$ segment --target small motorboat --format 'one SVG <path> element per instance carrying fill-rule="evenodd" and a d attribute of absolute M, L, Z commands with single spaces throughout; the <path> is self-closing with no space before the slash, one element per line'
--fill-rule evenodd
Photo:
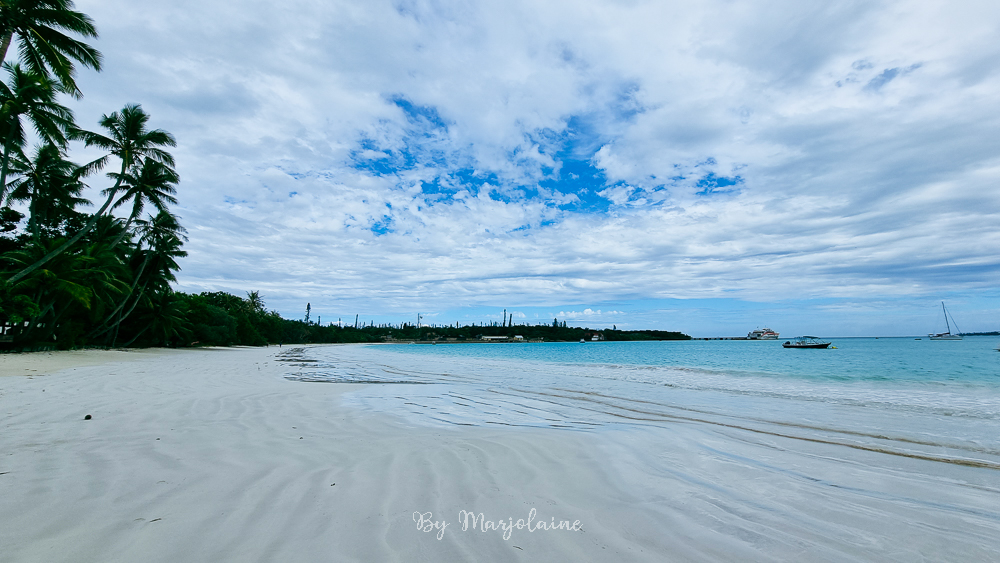
<path fill-rule="evenodd" d="M 813 336 L 800 336 L 791 341 L 787 341 L 782 344 L 783 348 L 814 349 L 827 349 L 831 344 L 831 342 L 821 340 L 817 337 Z"/>

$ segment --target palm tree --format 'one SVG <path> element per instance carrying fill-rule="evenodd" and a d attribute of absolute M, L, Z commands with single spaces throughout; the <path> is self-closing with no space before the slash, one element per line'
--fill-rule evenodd
<path fill-rule="evenodd" d="M 89 201 L 79 196 L 86 185 L 80 180 L 81 168 L 74 163 L 64 159 L 59 148 L 51 144 L 46 144 L 36 148 L 35 156 L 31 159 L 14 158 L 12 162 L 12 170 L 21 177 L 10 184 L 9 201 L 29 201 L 28 231 L 37 245 L 40 240 L 40 232 L 43 227 L 55 228 L 66 218 L 75 213 L 77 205 L 90 205 Z"/>
<path fill-rule="evenodd" d="M 184 300 L 171 291 L 167 291 L 154 295 L 150 300 L 149 309 L 140 320 L 144 327 L 135 334 L 131 340 L 122 346 L 128 347 L 146 331 L 151 333 L 153 343 L 168 346 L 172 339 L 180 339 L 184 341 L 189 341 L 192 333 L 187 316 L 188 309 Z"/>
<path fill-rule="evenodd" d="M 19 336 L 23 338 L 43 341 L 50 340 L 60 320 L 73 311 L 89 311 L 95 301 L 95 294 L 99 291 L 121 292 L 125 289 L 119 279 L 123 273 L 122 266 L 116 261 L 107 262 L 89 254 L 69 253 L 49 262 L 45 268 L 37 269 L 17 283 L 8 285 L 11 294 L 25 295 L 36 305 L 38 312 L 30 320 L 26 328 Z M 57 241 L 44 241 L 39 245 L 33 245 L 21 250 L 8 253 L 4 256 L 6 261 L 16 266 L 32 262 L 51 245 L 56 245 Z"/>
<path fill-rule="evenodd" d="M 169 281 L 177 281 L 172 272 L 181 270 L 175 259 L 187 256 L 187 252 L 180 249 L 187 240 L 186 231 L 178 222 L 177 217 L 165 210 L 161 210 L 158 214 L 147 221 L 142 221 L 140 225 L 140 232 L 139 243 L 147 246 L 151 256 L 150 265 L 152 266 L 154 286 L 160 289 L 169 289 Z"/>
<path fill-rule="evenodd" d="M 81 257 L 87 269 L 81 273 L 82 279 L 87 280 L 87 285 L 94 293 L 89 313 L 91 323 L 98 322 L 128 291 L 132 273 L 119 255 L 112 250 L 109 244 L 109 236 L 94 241 L 82 246 L 78 252 L 67 253 Z M 112 237 L 118 234 L 112 227 L 106 234 Z"/>
<path fill-rule="evenodd" d="M 175 260 L 188 255 L 181 248 L 185 239 L 184 230 L 173 215 L 166 211 L 162 211 L 142 225 L 143 233 L 139 240 L 148 244 L 147 254 L 142 267 L 136 277 L 136 282 L 146 272 L 142 285 L 131 308 L 119 316 L 112 345 L 117 341 L 117 328 L 132 312 L 141 301 L 152 302 L 150 296 L 162 295 L 173 293 L 169 282 L 176 282 L 175 272 L 181 269 Z"/>
<path fill-rule="evenodd" d="M 139 237 L 138 242 L 150 248 L 157 248 L 171 244 L 175 240 L 183 242 L 187 241 L 186 230 L 179 222 L 178 217 L 166 210 L 162 210 L 147 220 L 139 220 L 135 222 L 139 225 Z"/>
<path fill-rule="evenodd" d="M 32 124 L 36 132 L 45 142 L 65 148 L 67 141 L 65 132 L 74 126 L 73 115 L 70 110 L 56 101 L 56 94 L 52 82 L 43 76 L 33 72 L 23 70 L 20 66 L 5 63 L 1 66 L 10 76 L 8 84 L 0 83 L 0 127 L 4 134 L 3 143 L 2 171 L 0 171 L 0 204 L 6 192 L 6 180 L 12 151 L 19 151 L 25 141 L 25 133 L 21 117 L 26 117 Z"/>
<path fill-rule="evenodd" d="M 90 231 L 113 202 L 119 191 L 128 171 L 137 165 L 142 158 L 149 158 L 173 168 L 174 158 L 160 147 L 177 145 L 171 133 L 158 129 L 150 131 L 146 126 L 150 117 L 142 109 L 140 105 L 132 104 L 125 106 L 121 111 L 103 116 L 99 123 L 109 132 L 107 136 L 77 129 L 71 130 L 71 138 L 85 141 L 87 147 L 94 146 L 107 150 L 110 154 L 94 161 L 84 167 L 86 172 L 103 168 L 112 156 L 118 157 L 121 162 L 120 173 L 108 175 L 115 180 L 115 185 L 101 192 L 109 197 L 84 228 L 62 245 L 49 253 L 35 263 L 14 275 L 8 282 L 13 283 L 45 264 L 49 260 L 62 253 Z"/>
<path fill-rule="evenodd" d="M 122 184 L 125 188 L 125 192 L 112 208 L 113 209 L 125 204 L 128 200 L 132 200 L 132 210 L 125 224 L 125 230 L 112 244 L 112 248 L 118 244 L 124 236 L 131 224 L 142 212 L 146 203 L 150 204 L 160 212 L 166 211 L 168 203 L 176 205 L 177 201 L 173 196 L 176 192 L 175 184 L 179 181 L 179 177 L 173 169 L 166 165 L 150 158 L 145 158 L 140 169 L 125 174 Z"/>
<path fill-rule="evenodd" d="M 27 68 L 42 76 L 54 74 L 62 90 L 76 97 L 81 95 L 73 77 L 75 73 L 74 60 L 95 70 L 100 70 L 102 56 L 97 50 L 83 42 L 65 35 L 64 31 L 91 38 L 97 38 L 97 32 L 93 22 L 89 16 L 73 10 L 74 6 L 72 0 L 0 0 L 0 61 L 4 60 L 13 38 L 17 37 L 20 58 Z"/>
<path fill-rule="evenodd" d="M 121 303 L 112 311 L 91 336 L 98 336 L 116 328 L 115 339 L 117 341 L 117 328 L 132 312 L 145 297 L 147 289 L 154 293 L 170 292 L 169 282 L 177 280 L 173 273 L 181 269 L 175 260 L 188 254 L 180 248 L 186 240 L 184 228 L 180 225 L 175 216 L 165 210 L 161 210 L 157 215 L 148 220 L 138 220 L 140 235 L 137 245 L 141 246 L 134 255 L 132 261 L 135 271 L 132 284 Z M 133 297 L 132 305 L 126 312 L 124 308 Z M 136 293 L 136 288 L 141 281 L 142 285 Z M 142 245 L 148 247 L 143 250 Z"/>
<path fill-rule="evenodd" d="M 111 245 L 124 235 L 126 238 L 128 235 L 123 220 L 112 215 L 103 215 L 98 220 L 95 226 L 80 243 L 89 244 L 99 244 L 108 247 L 109 250 L 115 248 Z M 124 239 L 128 242 L 117 249 L 116 254 L 123 263 L 127 262 L 130 254 L 134 246 L 129 239 Z"/>
<path fill-rule="evenodd" d="M 254 291 L 250 292 L 247 292 L 247 299 L 246 301 L 252 312 L 257 313 L 263 313 L 265 308 L 265 304 L 258 291 Z"/>

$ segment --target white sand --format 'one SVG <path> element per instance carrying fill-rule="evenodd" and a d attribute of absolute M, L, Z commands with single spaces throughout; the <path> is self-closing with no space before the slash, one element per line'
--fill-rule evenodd
<path fill-rule="evenodd" d="M 682 422 L 660 427 L 638 425 L 591 431 L 499 427 L 414 427 L 404 418 L 341 406 L 341 395 L 361 386 L 288 381 L 275 348 L 75 352 L 0 356 L 0 392 L 0 562 L 383 561 L 829 561 L 996 560 L 1000 555 L 1000 493 L 995 470 L 960 468 L 871 453 Z M 492 521 L 526 519 L 533 508 L 538 520 L 579 520 L 582 531 L 512 529 L 509 540 L 500 531 L 461 531 L 459 510 L 479 512 Z M 414 512 L 448 523 L 441 540 L 417 529 Z M 384 392 L 406 397 L 408 385 L 381 385 Z M 342 347 L 345 359 L 364 356 Z"/>
<path fill-rule="evenodd" d="M 0 379 L 0 561 L 187 561 L 429 561 L 662 560 L 628 530 L 652 534 L 642 512 L 617 491 L 587 433 L 473 428 L 446 430 L 407 427 L 391 418 L 339 407 L 339 394 L 355 386 L 293 382 L 284 379 L 273 348 L 108 352 L 98 351 L 0 356 L 0 373 L 33 375 Z M 480 511 L 490 520 L 526 518 L 534 507 L 539 520 L 581 520 L 582 532 L 514 529 L 508 541 L 498 532 L 461 531 L 458 510 Z M 448 523 L 443 539 L 418 531 L 413 512 L 429 512 Z"/>

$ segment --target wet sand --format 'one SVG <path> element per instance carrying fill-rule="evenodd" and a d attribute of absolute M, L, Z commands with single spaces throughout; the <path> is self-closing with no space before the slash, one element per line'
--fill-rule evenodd
<path fill-rule="evenodd" d="M 284 379 L 289 364 L 277 355 L 289 351 L 275 347 L 124 352 L 97 351 L 0 356 L 0 390 L 0 561 L 705 561 L 834 561 L 987 560 L 1000 555 L 995 512 L 996 489 L 988 486 L 924 492 L 961 511 L 926 516 L 926 503 L 906 500 L 914 491 L 935 486 L 920 470 L 909 472 L 892 456 L 891 468 L 854 459 L 829 464 L 829 446 L 796 444 L 795 462 L 784 453 L 788 443 L 770 439 L 765 452 L 740 433 L 681 422 L 667 429 L 638 427 L 591 431 L 504 427 L 424 427 L 387 414 L 342 406 L 341 394 L 363 388 L 360 384 L 309 383 Z M 879 494 L 842 492 L 853 470 Z M 462 531 L 463 509 L 493 523 Z M 412 385 L 378 385 L 384 392 L 404 396 Z"/>

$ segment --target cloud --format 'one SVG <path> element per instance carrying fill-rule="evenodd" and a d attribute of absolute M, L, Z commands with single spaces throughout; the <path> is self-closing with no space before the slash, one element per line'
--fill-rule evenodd
<path fill-rule="evenodd" d="M 623 311 L 608 311 L 594 310 L 590 308 L 587 308 L 582 311 L 560 311 L 555 317 L 572 320 L 598 318 L 608 316 L 623 315 Z"/>
<path fill-rule="evenodd" d="M 1000 8 L 962 1 L 941 7 L 886 1 L 817 6 L 777 0 L 742 3 L 579 2 L 313 1 L 224 3 L 220 1 L 80 0 L 77 7 L 97 20 L 107 71 L 80 74 L 85 97 L 74 109 L 84 125 L 128 102 L 142 102 L 153 122 L 179 138 L 180 213 L 191 234 L 179 286 L 188 291 L 260 289 L 274 307 L 298 312 L 300 300 L 344 310 L 396 312 L 508 304 L 520 307 L 672 298 L 768 301 L 796 298 L 928 295 L 942 290 L 984 292 L 1000 272 L 994 249 L 1000 246 L 1000 148 L 996 140 L 1000 58 L 994 34 Z"/>

